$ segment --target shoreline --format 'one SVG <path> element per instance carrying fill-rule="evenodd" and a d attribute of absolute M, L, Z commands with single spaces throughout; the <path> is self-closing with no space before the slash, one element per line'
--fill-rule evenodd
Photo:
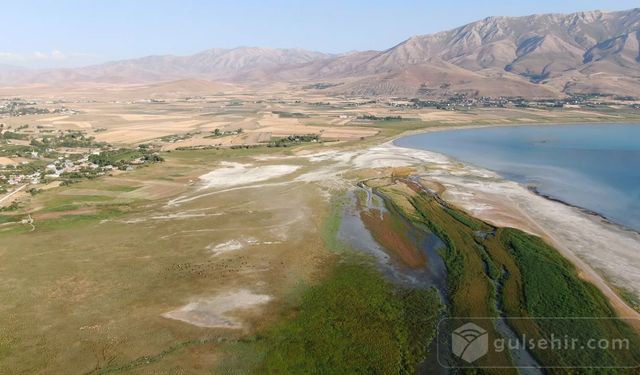
<path fill-rule="evenodd" d="M 422 131 L 410 131 L 395 137 L 384 143 L 396 147 L 411 149 L 413 148 L 400 146 L 395 144 L 396 141 L 402 138 L 415 135 L 439 132 L 490 128 L 516 127 L 529 126 L 561 126 L 565 125 L 574 126 L 605 125 L 629 125 L 640 126 L 640 123 L 618 122 L 600 122 L 584 123 L 527 123 L 505 124 L 474 125 L 464 126 L 464 125 L 447 128 L 437 127 L 426 129 Z M 534 186 L 531 187 L 520 182 L 513 181 L 523 186 L 533 193 L 548 200 L 560 203 L 567 206 L 578 209 L 587 214 L 596 217 L 610 225 L 618 227 L 619 229 L 635 233 L 640 235 L 640 229 L 632 228 L 616 221 L 597 211 L 571 203 L 556 197 L 541 192 Z M 426 151 L 439 154 L 453 161 L 463 164 L 471 165 L 476 168 L 490 170 L 490 169 L 460 160 L 448 155 L 426 149 Z M 509 179 L 501 175 L 502 179 L 511 180 Z M 414 149 L 418 151 L 423 149 Z M 492 171 L 497 174 L 500 173 Z"/>
<path fill-rule="evenodd" d="M 415 130 L 410 130 L 394 136 L 382 143 L 384 144 L 389 143 L 393 144 L 397 140 L 408 136 L 446 131 L 455 131 L 467 129 L 497 128 L 508 127 L 539 126 L 545 127 L 548 126 L 566 126 L 605 125 L 635 125 L 640 126 L 640 122 L 630 122 L 626 120 L 618 122 L 614 121 L 601 122 L 603 121 L 591 122 L 586 121 L 576 122 L 540 122 L 536 123 L 526 122 L 522 122 L 490 124 L 448 125 L 438 125 Z"/>
<path fill-rule="evenodd" d="M 429 151 L 401 147 L 394 144 L 395 138 L 369 150 L 393 161 L 406 157 L 415 163 L 424 165 L 429 170 L 415 174 L 420 178 L 439 183 L 445 187 L 443 199 L 476 217 L 497 226 L 514 227 L 542 237 L 576 267 L 581 278 L 597 287 L 607 298 L 612 307 L 621 318 L 640 319 L 640 313 L 631 307 L 614 289 L 622 289 L 640 296 L 640 270 L 632 265 L 640 263 L 640 254 L 634 254 L 633 248 L 640 248 L 640 234 L 604 220 L 575 207 L 540 196 L 519 183 L 506 179 L 494 172 L 460 162 L 445 155 Z M 432 128 L 425 132 L 450 130 L 454 128 Z M 480 125 L 476 127 L 491 127 Z"/>
<path fill-rule="evenodd" d="M 606 216 L 596 211 L 587 208 L 572 204 L 561 199 L 552 196 L 547 194 L 542 193 L 534 186 L 525 186 L 528 190 L 537 195 L 548 200 L 559 203 L 572 208 L 579 210 L 585 214 L 591 216 L 600 220 L 609 225 L 617 227 L 621 230 L 631 232 L 640 235 L 640 231 L 633 228 L 628 227 L 624 225 L 614 221 Z"/>

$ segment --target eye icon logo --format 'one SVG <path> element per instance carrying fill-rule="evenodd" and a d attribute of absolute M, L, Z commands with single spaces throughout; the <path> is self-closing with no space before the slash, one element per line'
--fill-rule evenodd
<path fill-rule="evenodd" d="M 454 355 L 469 363 L 473 362 L 487 354 L 488 350 L 488 336 L 487 331 L 473 323 L 467 323 L 452 332 L 452 351 Z"/>

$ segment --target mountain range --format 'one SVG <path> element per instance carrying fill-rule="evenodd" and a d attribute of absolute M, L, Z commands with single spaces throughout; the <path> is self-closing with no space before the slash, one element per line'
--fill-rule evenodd
<path fill-rule="evenodd" d="M 244 84 L 265 84 L 284 82 L 327 93 L 356 95 L 439 96 L 460 93 L 471 95 L 500 96 L 555 97 L 578 93 L 600 93 L 636 96 L 640 91 L 640 8 L 626 11 L 609 12 L 593 11 L 568 14 L 548 14 L 519 17 L 491 17 L 451 30 L 428 35 L 414 36 L 384 51 L 363 51 L 344 54 L 329 54 L 298 49 L 281 49 L 257 47 L 243 47 L 232 49 L 212 49 L 190 56 L 152 56 L 72 69 L 31 70 L 27 69 L 0 69 L 0 84 L 7 86 L 31 84 L 61 85 L 79 83 L 134 84 L 190 79 L 201 79 Z"/>

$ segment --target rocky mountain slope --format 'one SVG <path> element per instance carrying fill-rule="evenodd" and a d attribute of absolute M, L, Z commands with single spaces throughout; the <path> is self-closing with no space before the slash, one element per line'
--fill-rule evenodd
<path fill-rule="evenodd" d="M 122 83 L 145 83 L 184 79 L 197 78 L 219 80 L 232 80 L 249 72 L 255 73 L 259 71 L 284 68 L 331 57 L 332 55 L 298 49 L 281 49 L 261 47 L 240 47 L 233 49 L 211 49 L 189 56 L 175 56 L 171 55 L 151 56 L 135 59 L 116 61 L 98 65 L 72 69 L 22 70 L 10 70 L 0 71 L 0 83 L 6 84 L 37 83 L 54 84 L 76 82 Z"/>
<path fill-rule="evenodd" d="M 296 49 L 282 49 L 247 47 L 232 49 L 211 49 L 192 56 L 151 56 L 139 59 L 120 61 L 78 69 L 59 69 L 43 71 L 15 70 L 0 70 L 0 84 L 81 82 L 124 83 L 154 82 L 191 78 L 250 83 L 288 82 L 307 86 L 311 83 L 323 83 L 313 86 L 331 92 L 344 94 L 421 96 L 444 95 L 460 92 L 475 95 L 559 96 L 574 93 L 596 92 L 640 96 L 640 8 L 626 11 L 612 12 L 591 11 L 568 14 L 547 14 L 522 17 L 491 17 L 451 30 L 429 35 L 414 36 L 385 51 L 370 51 L 333 55 Z"/>
<path fill-rule="evenodd" d="M 330 64 L 337 68 L 326 72 L 321 70 L 309 73 L 317 78 L 360 78 L 345 84 L 342 89 L 359 93 L 382 94 L 441 93 L 460 91 L 485 95 L 560 95 L 573 92 L 602 92 L 632 95 L 640 90 L 640 9 L 609 13 L 598 11 L 569 14 L 550 14 L 521 17 L 492 17 L 451 30 L 430 35 L 415 36 L 387 50 L 371 56 L 355 66 L 350 63 L 354 56 L 337 58 Z"/>

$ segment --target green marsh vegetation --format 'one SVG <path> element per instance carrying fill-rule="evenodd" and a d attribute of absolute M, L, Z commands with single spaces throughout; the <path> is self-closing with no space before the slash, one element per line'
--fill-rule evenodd
<path fill-rule="evenodd" d="M 344 195 L 337 194 L 333 200 L 322 230 L 322 236 L 326 247 L 335 253 L 334 260 L 326 272 L 317 283 L 305 287 L 282 309 L 278 321 L 250 339 L 242 340 L 228 347 L 228 354 L 218 370 L 222 372 L 239 370 L 250 373 L 415 373 L 416 367 L 428 356 L 428 348 L 435 336 L 435 327 L 442 311 L 440 299 L 435 289 L 407 289 L 389 283 L 375 267 L 372 260 L 349 249 L 337 236 L 345 201 Z M 239 357 L 249 359 L 245 361 L 238 361 Z"/>
<path fill-rule="evenodd" d="M 390 284 L 371 264 L 352 259 L 336 264 L 318 284 L 308 287 L 292 305 L 283 310 L 281 319 L 252 338 L 243 340 L 229 346 L 229 352 L 218 371 L 240 371 L 248 373 L 326 373 L 336 374 L 359 373 L 394 374 L 415 372 L 416 366 L 424 360 L 435 334 L 435 327 L 441 311 L 440 299 L 435 290 L 402 289 Z M 250 359 L 242 364 L 237 360 L 238 356 Z"/>
<path fill-rule="evenodd" d="M 628 339 L 632 348 L 637 348 L 640 343 L 638 336 L 626 323 L 615 318 L 616 314 L 606 299 L 596 287 L 580 278 L 574 266 L 540 238 L 512 228 L 496 228 L 442 202 L 431 195 L 420 192 L 407 197 L 418 214 L 410 213 L 406 216 L 425 224 L 442 239 L 446 246 L 442 254 L 448 269 L 449 295 L 451 303 L 448 308 L 450 316 L 471 317 L 496 317 L 500 306 L 510 325 L 519 335 L 525 334 L 532 338 L 548 337 L 552 334 L 557 337 L 567 336 L 585 342 L 590 338 L 603 339 L 623 338 Z M 573 366 L 586 363 L 595 366 L 626 366 L 640 363 L 640 353 L 628 350 L 615 351 L 597 350 L 573 350 L 551 351 L 546 350 L 531 353 L 544 365 Z M 577 319 L 550 319 L 546 318 L 581 318 Z M 379 192 L 386 193 L 386 188 L 380 188 Z M 500 283 L 500 293 L 495 293 Z M 496 357 L 488 363 L 495 363 Z"/>
<path fill-rule="evenodd" d="M 371 373 L 412 373 L 414 369 L 426 356 L 428 347 L 435 334 L 434 329 L 440 308 L 439 298 L 433 290 L 404 290 L 398 289 L 386 282 L 376 270 L 369 266 L 353 263 L 343 263 L 337 265 L 323 282 L 305 292 L 291 320 L 276 325 L 267 331 L 262 343 L 265 349 L 264 363 L 257 367 L 269 373 L 350 373 L 358 372 Z"/>
<path fill-rule="evenodd" d="M 626 302 L 630 306 L 635 309 L 635 310 L 640 312 L 640 299 L 634 292 L 624 289 L 618 288 L 618 293 Z"/>

